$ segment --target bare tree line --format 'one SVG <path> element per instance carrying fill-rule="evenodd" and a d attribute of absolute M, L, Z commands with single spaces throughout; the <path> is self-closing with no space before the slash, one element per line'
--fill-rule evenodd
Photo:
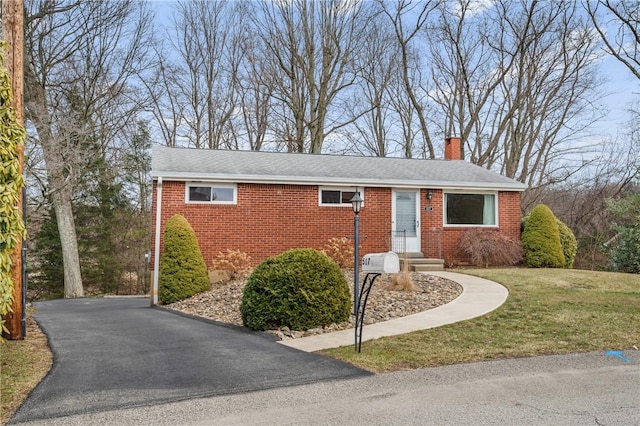
<path fill-rule="evenodd" d="M 499 1 L 484 10 L 473 0 L 411 2 L 406 0 L 368 2 L 336 0 L 320 2 L 296 0 L 288 2 L 259 1 L 255 2 L 179 2 L 168 35 L 175 34 L 170 40 L 161 40 L 163 61 L 158 76 L 171 69 L 171 77 L 157 80 L 156 115 L 162 119 L 159 126 L 166 126 L 167 105 L 171 105 L 172 131 L 163 132 L 166 145 L 186 145 L 205 148 L 264 149 L 303 152 L 356 152 L 368 155 L 394 155 L 406 157 L 435 158 L 441 153 L 440 140 L 450 135 L 464 139 L 466 159 L 534 186 L 545 184 L 558 161 L 573 154 L 576 141 L 602 113 L 598 101 L 603 95 L 597 66 L 601 57 L 600 40 L 583 8 L 575 2 Z M 207 133 L 208 144 L 202 141 L 201 132 Z"/>
<path fill-rule="evenodd" d="M 151 4 L 133 0 L 111 1 L 26 0 L 26 115 L 30 132 L 28 168 L 43 197 L 55 207 L 65 264 L 65 295 L 72 297 L 83 294 L 72 207 L 84 196 L 81 187 L 100 176 L 119 183 L 135 175 L 139 182 L 128 187 L 142 198 L 148 197 L 142 181 L 146 173 L 129 169 L 147 166 L 131 161 L 131 155 L 139 152 L 140 121 L 149 121 L 149 132 L 157 143 L 206 149 L 240 149 L 433 158 L 441 156 L 441 141 L 448 136 L 460 136 L 464 142 L 464 157 L 472 162 L 529 184 L 525 207 L 544 198 L 547 188 L 607 186 L 631 180 L 638 166 L 637 156 L 625 159 L 610 150 L 581 142 L 604 112 L 600 106 L 602 81 L 599 66 L 603 54 L 614 55 L 638 77 L 638 1 L 551 2 L 534 0 L 499 0 L 489 3 L 472 0 L 402 0 L 178 1 L 170 6 L 171 17 L 154 21 Z M 617 24 L 618 32 L 606 31 Z"/>

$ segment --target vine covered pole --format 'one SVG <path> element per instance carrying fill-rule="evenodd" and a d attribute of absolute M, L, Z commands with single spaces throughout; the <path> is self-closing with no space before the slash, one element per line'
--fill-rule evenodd
<path fill-rule="evenodd" d="M 6 44 L 4 64 L 9 73 L 12 87 L 12 106 L 16 113 L 16 117 L 19 123 L 24 127 L 23 83 L 24 77 L 23 64 L 24 29 L 24 7 L 23 0 L 2 0 L 2 36 Z M 14 286 L 12 312 L 7 313 L 5 317 L 7 332 L 4 336 L 11 340 L 17 340 L 25 338 L 22 321 L 25 308 L 24 304 L 22 264 L 22 241 L 19 241 L 13 254 L 12 275 Z M 21 143 L 18 148 L 20 174 L 23 174 L 24 162 L 24 147 Z M 22 193 L 16 206 L 22 214 L 23 207 L 22 198 Z"/>

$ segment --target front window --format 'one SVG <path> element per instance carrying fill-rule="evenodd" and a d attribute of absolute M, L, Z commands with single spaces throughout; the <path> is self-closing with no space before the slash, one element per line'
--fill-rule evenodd
<path fill-rule="evenodd" d="M 236 186 L 232 185 L 197 184 L 190 184 L 186 186 L 186 202 L 191 203 L 206 203 L 229 204 L 236 204 L 237 198 L 236 194 L 237 190 Z"/>
<path fill-rule="evenodd" d="M 351 200 L 356 192 L 356 188 L 351 187 L 349 188 L 328 188 L 320 188 L 319 193 L 319 204 L 323 206 L 351 206 Z M 362 190 L 359 190 L 361 197 L 364 198 Z"/>
<path fill-rule="evenodd" d="M 466 193 L 446 193 L 444 209 L 445 211 L 445 225 L 489 226 L 497 226 L 497 209 L 496 194 Z"/>

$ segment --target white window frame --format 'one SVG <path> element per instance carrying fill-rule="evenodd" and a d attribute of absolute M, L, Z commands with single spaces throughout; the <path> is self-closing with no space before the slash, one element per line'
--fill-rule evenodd
<path fill-rule="evenodd" d="M 185 204 L 207 204 L 230 205 L 237 205 L 237 185 L 235 184 L 220 183 L 202 182 L 189 182 L 185 184 Z M 214 200 L 210 201 L 192 201 L 189 199 L 190 187 L 203 187 L 218 188 L 233 189 L 233 201 L 218 201 Z"/>
<path fill-rule="evenodd" d="M 322 207 L 352 207 L 352 203 L 322 203 L 322 191 L 341 191 L 341 200 L 342 198 L 342 192 L 360 192 L 360 195 L 363 200 L 362 206 L 364 206 L 364 201 L 365 197 L 364 192 L 365 192 L 363 187 L 356 187 L 334 186 L 318 186 L 318 205 Z"/>
<path fill-rule="evenodd" d="M 494 228 L 499 227 L 499 198 L 498 191 L 478 191 L 456 190 L 451 190 L 443 192 L 443 227 L 458 227 L 479 228 L 477 227 L 486 228 Z M 494 195 L 494 210 L 495 224 L 451 224 L 447 223 L 447 213 L 448 195 L 467 195 L 465 194 L 478 195 Z"/>

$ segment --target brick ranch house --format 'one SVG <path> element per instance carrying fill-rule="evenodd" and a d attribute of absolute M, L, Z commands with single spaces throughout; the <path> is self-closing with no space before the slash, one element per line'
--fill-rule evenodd
<path fill-rule="evenodd" d="M 408 256 L 442 259 L 448 264 L 464 262 L 457 247 L 460 235 L 472 228 L 494 229 L 511 237 L 520 238 L 520 195 L 527 188 L 523 184 L 462 160 L 460 138 L 450 138 L 445 141 L 445 160 L 432 160 L 218 150 L 207 150 L 154 146 L 152 158 L 153 200 L 153 221 L 152 260 L 156 266 L 162 246 L 162 234 L 166 221 L 175 214 L 183 214 L 193 227 L 208 267 L 217 253 L 229 249 L 240 250 L 250 255 L 254 264 L 290 248 L 303 247 L 322 248 L 330 238 L 353 235 L 353 212 L 349 201 L 357 190 L 364 200 L 360 216 L 361 254 L 389 251 L 406 252 Z"/>

